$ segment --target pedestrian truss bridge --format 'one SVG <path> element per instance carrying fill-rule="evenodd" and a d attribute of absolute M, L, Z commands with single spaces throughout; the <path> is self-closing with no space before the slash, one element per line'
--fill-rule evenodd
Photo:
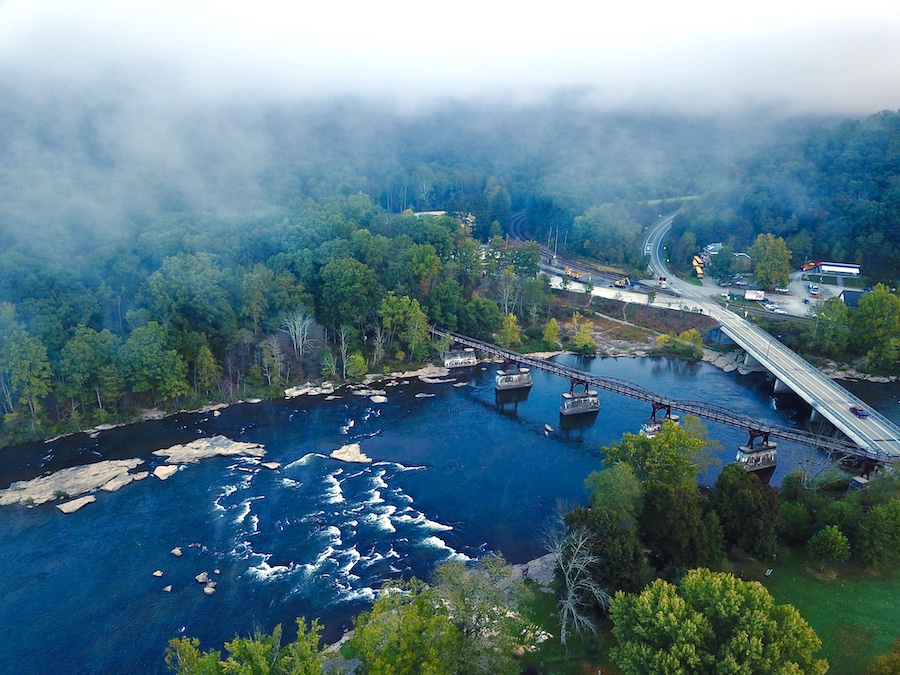
<path fill-rule="evenodd" d="M 895 431 L 885 431 L 891 435 L 894 445 L 851 434 L 839 424 L 834 425 L 846 434 L 847 438 L 825 436 L 796 428 L 767 424 L 713 403 L 664 397 L 640 385 L 613 377 L 600 376 L 542 359 L 528 356 L 482 341 L 438 328 L 430 328 L 431 334 L 439 338 L 448 338 L 455 344 L 471 348 L 509 362 L 550 373 L 569 380 L 573 386 L 582 385 L 586 388 L 591 387 L 636 399 L 651 404 L 654 419 L 658 412 L 663 411 L 668 415 L 674 410 L 748 431 L 749 445 L 753 446 L 755 439 L 762 438 L 765 445 L 771 439 L 781 439 L 821 449 L 838 458 L 855 457 L 881 462 L 894 462 L 900 459 L 900 430 L 888 420 L 884 419 Z M 821 414 L 831 420 L 826 411 L 835 404 L 824 405 L 821 401 L 811 401 L 801 394 Z M 843 402 L 848 397 L 858 400 L 821 373 L 815 371 L 822 378 L 830 382 L 844 393 Z M 758 350 L 745 348 L 756 359 Z M 783 382 L 781 373 L 772 371 Z M 884 417 L 873 411 L 873 416 Z"/>

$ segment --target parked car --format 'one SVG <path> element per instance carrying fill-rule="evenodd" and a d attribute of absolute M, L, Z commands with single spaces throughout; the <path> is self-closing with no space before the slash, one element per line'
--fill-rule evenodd
<path fill-rule="evenodd" d="M 865 418 L 869 416 L 868 411 L 856 406 L 851 406 L 850 411 L 859 418 Z"/>

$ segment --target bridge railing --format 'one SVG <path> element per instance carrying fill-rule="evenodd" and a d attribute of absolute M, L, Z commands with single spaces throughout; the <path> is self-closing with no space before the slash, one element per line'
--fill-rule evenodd
<path fill-rule="evenodd" d="M 574 381 L 586 383 L 600 389 L 650 403 L 662 404 L 685 413 L 748 431 L 752 430 L 768 433 L 770 437 L 777 438 L 823 449 L 827 452 L 864 457 L 886 461 L 891 458 L 873 456 L 872 451 L 862 448 L 852 441 L 825 437 L 803 430 L 769 424 L 760 424 L 759 420 L 736 413 L 722 406 L 707 402 L 678 400 L 664 397 L 636 384 L 621 379 L 595 375 L 571 367 L 524 355 L 499 346 L 438 328 L 432 327 L 429 332 L 440 337 L 448 337 L 456 343 L 471 347 L 485 353 Z"/>

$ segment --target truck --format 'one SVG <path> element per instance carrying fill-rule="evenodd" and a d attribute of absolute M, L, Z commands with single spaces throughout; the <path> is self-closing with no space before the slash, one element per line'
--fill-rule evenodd
<path fill-rule="evenodd" d="M 659 276 L 658 279 L 658 287 L 661 289 L 665 289 L 668 287 L 667 284 L 667 277 L 663 276 Z"/>

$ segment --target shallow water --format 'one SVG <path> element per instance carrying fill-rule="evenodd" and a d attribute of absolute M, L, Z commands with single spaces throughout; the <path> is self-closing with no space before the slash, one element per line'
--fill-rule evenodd
<path fill-rule="evenodd" d="M 230 407 L 220 414 L 184 414 L 103 433 L 94 440 L 82 435 L 5 451 L 0 484 L 93 457 L 142 457 L 155 466 L 152 450 L 215 434 L 266 445 L 266 460 L 283 463 L 275 472 L 253 459 L 214 458 L 187 466 L 164 483 L 152 477 L 113 493 L 98 492 L 96 502 L 69 516 L 50 506 L 0 508 L 0 671 L 24 673 L 164 672 L 163 654 L 169 638 L 183 634 L 201 638 L 204 647 L 221 649 L 223 641 L 282 623 L 289 638 L 295 616 L 321 617 L 335 638 L 385 580 L 413 574 L 423 576 L 444 559 L 470 559 L 497 550 L 516 563 L 541 554 L 537 530 L 560 503 L 584 503 L 583 479 L 600 465 L 600 447 L 638 429 L 651 410 L 637 401 L 601 392 L 602 410 L 594 420 L 562 426 L 558 413 L 559 397 L 569 383 L 544 373 L 533 373 L 535 385 L 522 402 L 497 405 L 493 388 L 493 367 L 477 368 L 465 375 L 466 387 L 412 382 L 387 388 L 387 404 L 349 395 L 330 402 L 318 397 Z M 764 377 L 726 374 L 710 366 L 663 359 L 595 359 L 590 362 L 567 357 L 566 364 L 631 381 L 667 396 L 714 401 L 749 415 L 787 425 L 803 419 L 803 408 L 792 396 L 773 398 Z M 780 442 L 776 482 L 791 469 L 823 466 L 822 458 L 807 448 Z M 894 385 L 851 385 L 856 393 L 896 420 L 900 414 Z M 727 463 L 746 438 L 744 432 L 709 423 L 710 436 L 721 443 L 720 459 Z M 373 464 L 346 463 L 327 457 L 334 449 L 357 441 Z M 207 597 L 193 577 L 205 570 L 219 583 L 216 594 Z M 714 482 L 718 468 L 713 468 L 700 482 Z M 169 553 L 177 545 L 185 551 L 180 559 Z"/>

